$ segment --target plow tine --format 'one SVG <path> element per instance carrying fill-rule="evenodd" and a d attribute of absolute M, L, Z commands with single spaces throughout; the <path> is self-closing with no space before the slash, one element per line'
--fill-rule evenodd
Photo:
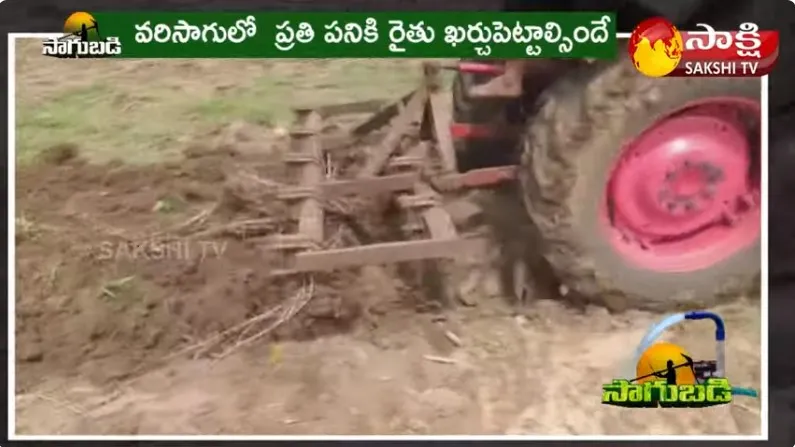
<path fill-rule="evenodd" d="M 379 129 L 385 126 L 396 116 L 400 113 L 402 106 L 408 103 L 417 92 L 418 91 L 413 91 L 394 103 L 387 105 L 363 122 L 357 125 L 351 130 L 351 134 L 355 136 L 361 136 Z"/>
<path fill-rule="evenodd" d="M 427 240 L 392 242 L 320 251 L 309 251 L 298 253 L 295 257 L 295 263 L 291 270 L 297 272 L 320 271 L 327 271 L 339 268 L 404 262 L 425 259 L 457 258 L 463 253 L 479 253 L 485 250 L 486 241 L 482 239 L 461 239 L 456 238 L 444 240 Z"/>
<path fill-rule="evenodd" d="M 358 175 L 360 178 L 378 175 L 383 169 L 409 129 L 411 122 L 415 121 L 423 112 L 426 104 L 427 96 L 427 92 L 423 89 L 414 94 L 404 112 L 397 117 L 393 126 L 379 147 L 371 154 L 366 163 Z"/>
<path fill-rule="evenodd" d="M 433 259 L 459 259 L 462 255 L 483 253 L 489 244 L 486 238 L 460 236 L 453 219 L 443 206 L 443 197 L 430 185 L 445 183 L 452 189 L 504 181 L 513 170 L 502 168 L 459 174 L 449 128 L 450 110 L 447 97 L 440 87 L 437 66 L 425 64 L 422 86 L 388 106 L 376 100 L 298 110 L 295 125 L 290 134 L 293 152 L 284 157 L 284 162 L 296 168 L 299 173 L 298 183 L 280 188 L 276 196 L 289 205 L 295 205 L 298 216 L 298 232 L 269 239 L 268 248 L 282 253 L 284 262 L 281 268 L 271 272 L 275 275 L 287 275 L 317 271 Z M 385 195 L 392 200 L 390 210 L 401 213 L 404 220 L 398 226 L 407 240 L 358 245 L 360 241 L 339 239 L 340 230 L 333 236 L 323 234 L 331 221 L 326 221 L 326 212 L 336 215 L 335 208 L 327 205 L 332 202 L 344 207 L 346 199 L 378 198 Z M 369 152 L 359 152 L 352 156 L 354 169 L 340 178 L 327 178 L 323 175 L 335 148 L 352 148 L 373 136 L 372 132 L 389 125 L 389 131 Z M 331 135 L 320 132 L 332 124 L 323 120 L 337 114 L 356 113 L 376 109 L 371 117 L 350 130 Z M 358 214 L 349 210 L 346 216 L 354 217 Z M 359 225 L 345 221 L 341 225 Z M 329 145 L 332 135 L 337 141 Z M 355 245 L 338 248 L 346 243 Z"/>
<path fill-rule="evenodd" d="M 370 113 L 374 113 L 384 108 L 385 101 L 381 100 L 369 100 L 367 101 L 360 101 L 348 103 L 327 105 L 318 108 L 317 111 L 320 115 L 326 118 L 342 115 L 357 114 Z"/>
<path fill-rule="evenodd" d="M 299 233 L 307 236 L 316 243 L 321 243 L 324 238 L 324 210 L 317 197 L 310 195 L 304 199 L 299 212 Z M 322 159 L 322 149 L 316 137 L 316 133 L 321 127 L 322 119 L 318 113 L 311 111 L 305 112 L 298 112 L 298 123 L 306 132 L 299 136 L 294 134 L 299 151 L 317 159 Z M 323 167 L 317 163 L 307 163 L 302 166 L 301 173 L 301 186 L 308 188 L 316 188 L 323 180 Z"/>

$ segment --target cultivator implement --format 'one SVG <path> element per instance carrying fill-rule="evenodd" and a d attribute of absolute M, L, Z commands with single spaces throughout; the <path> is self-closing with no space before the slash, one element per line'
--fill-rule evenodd
<path fill-rule="evenodd" d="M 449 96 L 440 88 L 439 77 L 440 65 L 425 64 L 423 83 L 417 89 L 394 103 L 385 106 L 371 101 L 295 110 L 294 126 L 290 131 L 290 149 L 284 161 L 296 168 L 298 183 L 278 191 L 278 198 L 291 204 L 295 209 L 297 224 L 293 233 L 280 234 L 269 239 L 268 247 L 281 254 L 282 265 L 277 274 L 333 270 L 338 268 L 429 259 L 455 258 L 467 253 L 476 253 L 485 249 L 486 239 L 460 234 L 450 214 L 443 205 L 442 194 L 461 189 L 487 186 L 513 180 L 515 176 L 515 166 L 478 169 L 462 174 L 457 171 L 456 157 L 450 132 Z M 328 209 L 355 197 L 381 197 L 389 195 L 394 204 L 411 224 L 403 226 L 404 240 L 332 248 L 328 248 L 328 235 L 324 234 Z M 353 147 L 360 148 L 371 133 L 385 129 L 386 133 L 382 139 L 369 147 L 363 160 L 355 171 L 339 175 L 329 161 Z M 333 119 L 371 111 L 366 120 L 328 132 Z"/>
<path fill-rule="evenodd" d="M 422 85 L 393 104 L 355 103 L 297 111 L 287 162 L 297 167 L 297 183 L 280 191 L 279 197 L 295 204 L 297 226 L 270 240 L 270 247 L 283 255 L 280 273 L 309 272 L 372 264 L 465 257 L 486 249 L 485 238 L 466 228 L 451 204 L 463 201 L 442 201 L 446 193 L 515 181 L 520 158 L 533 163 L 518 192 L 533 229 L 501 228 L 500 206 L 467 212 L 482 215 L 496 231 L 488 236 L 501 248 L 501 269 L 515 260 L 519 268 L 499 273 L 515 282 L 528 261 L 581 298 L 600 302 L 616 310 L 631 307 L 661 310 L 694 302 L 717 302 L 719 297 L 743 295 L 754 289 L 759 272 L 761 120 L 758 82 L 750 79 L 651 79 L 641 76 L 628 59 L 613 62 L 563 61 L 493 61 L 461 62 L 448 66 L 425 64 Z M 366 211 L 387 220 L 337 247 L 336 241 L 345 236 L 337 220 L 353 232 Z M 451 88 L 452 98 L 440 87 L 439 74 L 443 67 L 458 71 Z M 371 117 L 332 129 L 337 116 L 368 111 Z M 371 204 L 341 218 L 346 205 L 367 204 L 369 195 Z M 407 222 L 397 231 L 393 226 L 395 213 Z M 341 169 L 329 159 L 356 160 Z M 517 75 L 522 83 L 519 97 L 513 94 Z M 386 195 L 391 208 L 380 208 Z M 507 241 L 515 231 L 523 234 Z"/>

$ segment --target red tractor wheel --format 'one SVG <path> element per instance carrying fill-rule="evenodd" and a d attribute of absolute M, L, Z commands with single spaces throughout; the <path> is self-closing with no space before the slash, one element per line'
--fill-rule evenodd
<path fill-rule="evenodd" d="M 720 297 L 744 295 L 759 285 L 761 216 L 760 197 L 761 116 L 759 80 L 747 79 L 648 78 L 639 74 L 629 62 L 622 62 L 592 73 L 577 73 L 554 87 L 545 106 L 533 121 L 527 134 L 521 174 L 526 206 L 545 241 L 547 259 L 572 292 L 615 309 L 638 308 L 657 311 L 713 305 Z"/>

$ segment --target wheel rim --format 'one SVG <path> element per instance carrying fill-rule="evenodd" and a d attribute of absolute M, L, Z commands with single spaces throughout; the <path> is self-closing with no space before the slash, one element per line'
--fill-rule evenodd
<path fill-rule="evenodd" d="M 723 261 L 752 244 L 759 236 L 761 228 L 760 187 L 760 106 L 758 102 L 742 98 L 715 98 L 687 105 L 659 120 L 635 139 L 624 146 L 609 178 L 600 212 L 610 245 L 628 262 L 643 269 L 668 272 L 685 272 L 703 269 Z"/>

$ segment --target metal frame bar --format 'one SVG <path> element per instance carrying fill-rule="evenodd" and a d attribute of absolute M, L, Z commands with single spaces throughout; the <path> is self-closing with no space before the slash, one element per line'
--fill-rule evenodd
<path fill-rule="evenodd" d="M 466 252 L 485 250 L 485 239 L 460 238 L 450 214 L 441 206 L 440 196 L 434 188 L 444 190 L 490 185 L 515 179 L 515 166 L 482 169 L 458 174 L 450 127 L 449 102 L 439 86 L 439 64 L 425 64 L 424 81 L 421 87 L 392 104 L 386 106 L 376 101 L 334 105 L 296 111 L 296 126 L 290 134 L 292 152 L 285 157 L 285 162 L 298 165 L 301 179 L 297 185 L 281 189 L 277 195 L 281 200 L 298 201 L 298 233 L 272 236 L 269 240 L 268 248 L 283 252 L 286 261 L 285 268 L 272 273 L 285 274 L 428 259 L 455 258 Z M 324 241 L 324 214 L 323 200 L 348 195 L 375 195 L 395 192 L 395 200 L 407 213 L 417 212 L 428 239 L 378 243 L 345 248 L 321 249 Z M 352 145 L 372 131 L 382 128 L 391 121 L 392 126 L 380 144 L 373 148 L 363 167 L 354 179 L 324 179 L 323 159 L 324 152 Z M 320 134 L 325 116 L 375 111 L 371 117 L 349 130 L 329 135 Z M 404 151 L 404 138 L 425 123 L 429 124 L 435 141 L 424 141 Z M 429 184 L 423 181 L 425 165 L 433 148 L 442 164 L 442 174 L 431 178 Z"/>

